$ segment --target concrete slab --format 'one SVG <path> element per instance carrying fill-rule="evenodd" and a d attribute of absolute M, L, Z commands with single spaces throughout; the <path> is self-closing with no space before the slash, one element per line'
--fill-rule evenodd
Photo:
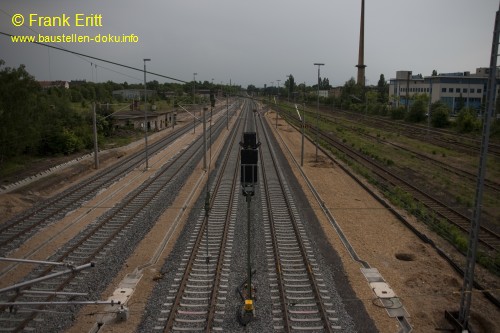
<path fill-rule="evenodd" d="M 395 292 L 391 289 L 387 283 L 383 282 L 371 282 L 370 285 L 375 294 L 380 298 L 392 298 L 396 297 Z"/>

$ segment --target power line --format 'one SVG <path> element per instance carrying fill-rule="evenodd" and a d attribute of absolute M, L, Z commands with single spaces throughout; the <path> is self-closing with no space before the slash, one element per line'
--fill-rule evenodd
<path fill-rule="evenodd" d="M 35 44 L 51 48 L 76 55 L 100 61 L 129 69 L 137 71 L 144 73 L 144 70 L 142 69 L 126 65 L 111 61 L 96 57 L 69 50 L 60 47 L 54 46 L 44 43 L 34 41 L 29 43 Z M 152 72 L 146 71 L 146 73 L 171 80 L 184 83 L 188 83 L 189 82 L 164 75 Z M 13 37 L 15 36 L 1 31 L 0 30 L 0 34 L 9 37 Z"/>
<path fill-rule="evenodd" d="M 101 67 L 108 70 L 134 79 L 138 81 L 140 81 L 140 79 L 135 78 L 126 74 L 118 72 L 103 66 L 99 66 Z M 50 50 L 48 47 L 48 53 L 49 61 L 48 66 L 49 64 L 49 79 L 52 80 L 51 77 L 51 69 L 50 54 Z M 23 24 L 23 28 L 24 27 L 36 34 L 40 33 L 31 27 L 25 24 Z M 2 12 L 11 19 L 13 15 L 0 8 L 0 12 Z M 93 63 L 81 56 L 76 56 L 89 64 L 93 65 Z M 63 50 L 67 50 L 64 47 Z"/>

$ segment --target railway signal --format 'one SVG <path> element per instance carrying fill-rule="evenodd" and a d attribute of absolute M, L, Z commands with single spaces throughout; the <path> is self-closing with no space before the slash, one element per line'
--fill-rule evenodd
<path fill-rule="evenodd" d="M 246 198 L 248 215 L 247 228 L 247 293 L 242 312 L 241 313 L 241 320 L 244 325 L 250 322 L 254 315 L 254 308 L 252 290 L 252 286 L 251 255 L 251 198 L 255 193 L 255 188 L 258 178 L 258 148 L 261 142 L 257 142 L 256 132 L 245 132 L 243 135 L 243 142 L 240 142 L 241 150 L 241 182 L 243 190 L 243 194 Z"/>

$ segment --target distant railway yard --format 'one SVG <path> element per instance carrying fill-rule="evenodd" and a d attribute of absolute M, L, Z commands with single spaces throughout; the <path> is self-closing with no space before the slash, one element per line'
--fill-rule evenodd
<path fill-rule="evenodd" d="M 102 153 L 101 169 L 95 171 L 86 159 L 12 190 L 6 187 L 0 193 L 0 258 L 0 332 L 212 332 L 424 332 L 453 330 L 444 313 L 458 311 L 477 178 L 480 138 L 338 109 L 326 109 L 245 97 L 235 97 L 197 114 L 197 121 L 187 114 L 179 118 L 178 126 L 152 133 L 146 155 L 142 141 Z M 489 149 L 471 319 L 474 332 L 500 332 L 500 290 L 500 142 L 492 141 Z M 244 164 L 256 164 L 259 176 L 249 185 Z M 249 163 L 242 155 L 250 149 L 259 162 Z M 254 132 L 257 142 L 248 146 L 245 137 Z"/>

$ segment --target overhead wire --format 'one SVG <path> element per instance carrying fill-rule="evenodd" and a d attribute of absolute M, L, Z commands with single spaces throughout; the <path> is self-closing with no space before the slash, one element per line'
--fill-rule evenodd
<path fill-rule="evenodd" d="M 32 41 L 31 44 L 35 44 L 66 52 L 76 55 L 103 62 L 111 64 L 117 66 L 129 69 L 143 73 L 144 72 L 148 74 L 164 78 L 175 81 L 184 83 L 188 83 L 188 81 L 183 80 L 157 73 L 148 71 L 144 71 L 143 69 L 138 68 L 122 64 L 112 61 L 88 55 L 78 52 L 69 50 L 56 46 L 51 45 L 44 43 Z M 0 35 L 3 35 L 9 37 L 14 37 L 14 35 L 0 31 Z"/>
<path fill-rule="evenodd" d="M 109 71 L 131 78 L 140 82 L 142 80 L 141 79 L 119 72 L 103 66 L 99 65 L 99 67 L 103 68 Z M 50 57 L 50 48 L 47 48 L 47 51 L 49 59 L 49 80 L 53 81 L 52 80 L 51 60 Z M 39 32 L 29 26 L 23 24 L 23 28 L 24 27 L 36 34 Z M 93 64 L 92 62 L 79 55 L 75 55 L 79 58 L 88 63 L 92 66 Z M 12 15 L 8 13 L 4 10 L 0 8 L 0 12 L 4 13 L 6 15 L 10 18 L 12 18 Z M 67 51 L 68 50 L 62 47 L 61 46 L 62 49 Z M 94 79 L 92 75 L 92 82 L 94 82 Z M 97 66 L 98 65 L 94 63 L 94 65 L 96 65 Z"/>
<path fill-rule="evenodd" d="M 109 71 L 131 78 L 141 83 L 142 79 L 131 76 L 124 73 L 119 72 L 101 65 L 98 66 Z M 52 80 L 51 75 L 51 71 L 50 52 L 50 48 L 48 48 L 49 64 L 49 79 Z M 79 55 L 75 54 L 77 57 L 88 63 L 92 66 L 92 62 L 84 58 L 86 56 L 82 55 Z M 36 34 L 40 34 L 38 32 L 29 26 L 26 26 L 24 23 L 23 26 L 31 31 Z M 8 13 L 4 10 L 0 8 L 0 12 L 2 12 L 10 18 L 12 18 L 12 15 Z M 33 42 L 34 44 L 38 44 L 45 46 L 50 46 L 50 44 L 44 45 L 41 43 Z M 72 52 L 62 47 L 61 46 L 61 50 L 63 51 Z M 97 66 L 98 65 L 94 63 L 94 65 L 96 65 Z M 94 82 L 93 77 L 92 80 Z M 9 35 L 12 36 L 14 35 Z"/>

